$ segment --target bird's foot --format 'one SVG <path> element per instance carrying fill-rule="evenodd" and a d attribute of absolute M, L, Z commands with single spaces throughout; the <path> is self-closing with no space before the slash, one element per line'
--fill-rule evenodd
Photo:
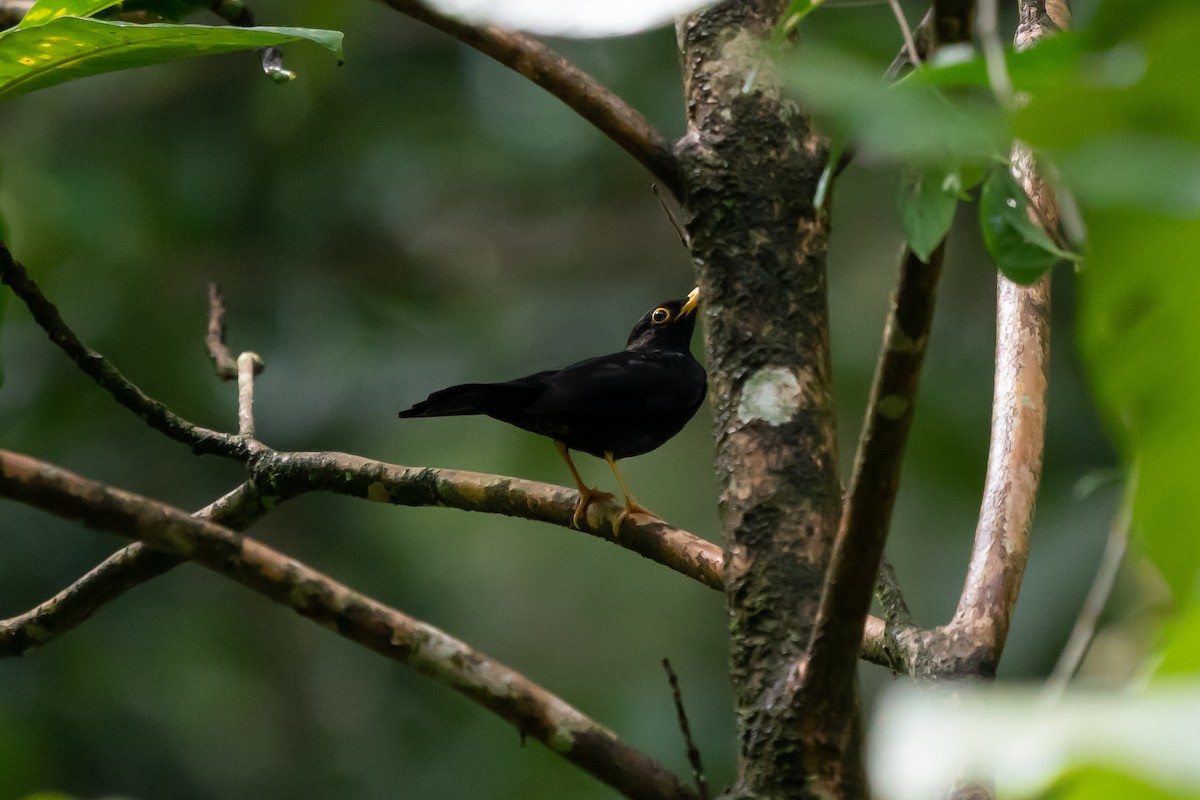
<path fill-rule="evenodd" d="M 615 499 L 613 494 L 595 489 L 585 487 L 580 489 L 580 496 L 575 509 L 572 519 L 573 526 L 578 530 L 583 530 L 583 523 L 586 522 L 586 515 L 588 506 L 597 501 L 607 501 Z"/>
<path fill-rule="evenodd" d="M 618 535 L 620 528 L 623 524 L 626 518 L 634 514 L 647 516 L 658 521 L 664 521 L 661 516 L 643 506 L 631 497 L 627 497 L 625 505 L 612 521 L 612 527 L 614 536 Z"/>

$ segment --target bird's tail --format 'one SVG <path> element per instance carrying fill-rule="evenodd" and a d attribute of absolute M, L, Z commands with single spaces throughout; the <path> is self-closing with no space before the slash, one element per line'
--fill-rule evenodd
<path fill-rule="evenodd" d="M 528 401 L 529 388 L 502 383 L 498 384 L 466 384 L 454 386 L 432 393 L 427 399 L 417 403 L 410 408 L 399 412 L 400 418 L 450 416 L 483 414 L 492 415 L 514 405 Z"/>

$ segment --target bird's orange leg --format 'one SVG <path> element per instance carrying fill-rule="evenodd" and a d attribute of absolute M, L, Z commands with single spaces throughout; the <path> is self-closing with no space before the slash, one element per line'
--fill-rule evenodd
<path fill-rule="evenodd" d="M 591 488 L 585 484 L 573 462 L 567 447 L 563 442 L 555 440 L 556 449 L 565 461 L 574 479 L 580 495 L 575 511 L 572 518 L 572 523 L 576 529 L 582 529 L 581 523 L 586 520 L 587 507 L 593 502 L 614 499 L 614 495 Z"/>
<path fill-rule="evenodd" d="M 644 514 L 661 520 L 659 515 L 641 505 L 633 496 L 618 468 L 616 461 L 611 452 L 606 452 L 605 457 L 613 473 L 617 480 L 625 499 L 625 507 L 622 513 L 615 523 L 614 530 L 618 529 L 624 518 L 630 514 Z"/>

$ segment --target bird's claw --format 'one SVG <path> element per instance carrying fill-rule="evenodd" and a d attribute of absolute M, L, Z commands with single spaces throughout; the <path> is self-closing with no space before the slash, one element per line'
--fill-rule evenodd
<path fill-rule="evenodd" d="M 599 501 L 610 501 L 614 499 L 614 495 L 610 493 L 600 491 L 596 489 L 580 490 L 580 496 L 575 509 L 572 519 L 572 526 L 578 530 L 583 530 L 583 524 L 586 520 L 587 508 L 593 503 Z"/>
<path fill-rule="evenodd" d="M 634 515 L 640 515 L 647 516 L 654 520 L 662 522 L 662 517 L 654 512 L 642 506 L 636 500 L 628 499 L 624 506 L 612 520 L 612 528 L 614 536 L 619 535 L 619 530 L 629 516 Z"/>

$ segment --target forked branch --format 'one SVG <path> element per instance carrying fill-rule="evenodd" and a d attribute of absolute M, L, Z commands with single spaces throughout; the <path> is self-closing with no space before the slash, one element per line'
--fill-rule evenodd
<path fill-rule="evenodd" d="M 59 593 L 22 614 L 0 621 L 0 658 L 20 655 L 68 632 L 87 620 L 107 604 L 131 589 L 168 571 L 184 561 L 177 556 L 136 541 L 118 551 Z M 212 521 L 232 530 L 245 530 L 267 511 L 252 483 L 245 483 L 194 514 L 196 518 Z M 0 458 L 11 454 L 0 450 Z"/>
<path fill-rule="evenodd" d="M 187 444 L 196 454 L 217 454 L 242 460 L 248 459 L 255 446 L 253 440 L 224 433 L 198 426 L 178 416 L 160 402 L 148 396 L 126 378 L 109 362 L 83 343 L 62 319 L 56 307 L 47 299 L 22 265 L 13 258 L 6 245 L 0 241 L 0 283 L 8 285 L 25 304 L 39 325 L 82 371 L 108 392 L 121 405 L 129 409 L 153 428 L 175 441 Z"/>
<path fill-rule="evenodd" d="M 348 639 L 414 669 L 459 692 L 510 722 L 525 737 L 536 739 L 572 763 L 631 798 L 696 799 L 697 795 L 673 774 L 542 687 L 438 629 L 358 593 L 299 562 L 260 543 L 166 504 L 93 481 L 36 459 L 0 451 L 0 494 L 95 529 L 139 539 L 176 557 L 190 559 L 308 617 Z"/>

